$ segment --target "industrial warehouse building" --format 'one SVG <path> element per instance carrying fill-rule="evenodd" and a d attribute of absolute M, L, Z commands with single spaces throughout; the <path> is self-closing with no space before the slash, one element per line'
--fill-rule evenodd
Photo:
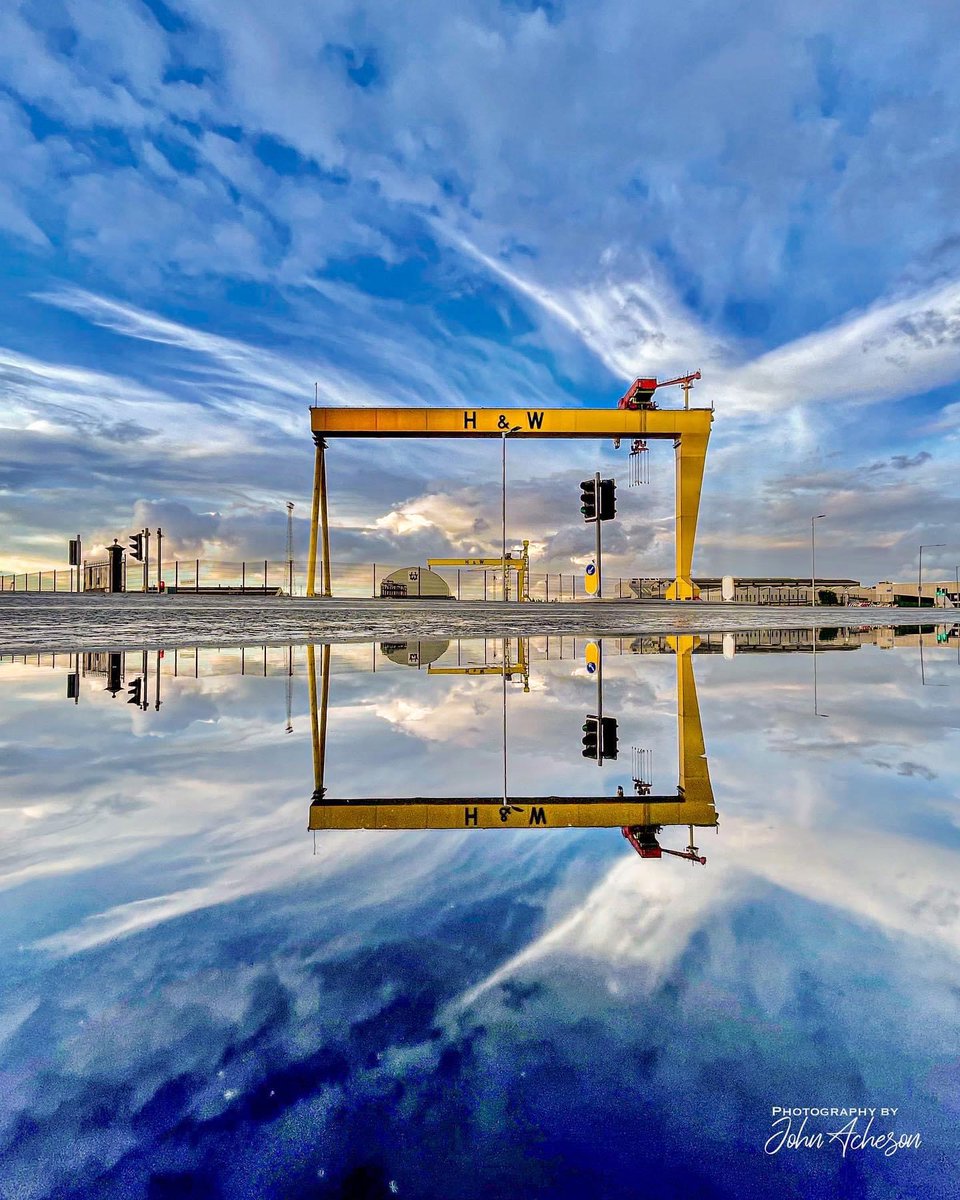
<path fill-rule="evenodd" d="M 818 578 L 815 583 L 819 603 L 823 600 L 822 592 L 833 593 L 840 605 L 865 602 L 878 605 L 908 607 L 917 605 L 918 583 L 883 581 L 873 586 L 862 585 L 858 580 L 838 578 Z M 765 605 L 809 605 L 811 601 L 811 580 L 795 577 L 735 577 L 734 603 Z M 960 605 L 957 583 L 953 580 L 924 582 L 921 592 L 923 607 L 948 607 Z M 630 581 L 631 590 L 638 599 L 663 598 L 672 580 L 664 578 L 638 578 Z M 722 601 L 722 577 L 697 577 L 693 580 L 699 588 L 702 601 Z"/>
<path fill-rule="evenodd" d="M 811 601 L 811 580 L 792 577 L 735 577 L 733 603 L 768 605 L 809 605 Z M 858 599 L 863 589 L 857 580 L 827 578 L 816 580 L 816 592 L 833 592 L 841 605 L 847 603 L 849 598 Z M 664 597 L 672 578 L 631 579 L 630 587 L 636 597 L 643 599 Z M 699 587 L 701 601 L 722 601 L 722 577 L 696 577 L 693 582 Z"/>

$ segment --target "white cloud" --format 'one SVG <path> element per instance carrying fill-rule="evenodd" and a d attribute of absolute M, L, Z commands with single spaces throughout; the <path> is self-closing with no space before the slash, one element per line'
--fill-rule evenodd
<path fill-rule="evenodd" d="M 855 549 L 844 572 L 868 578 L 897 572 L 929 503 L 950 480 L 956 453 L 949 408 L 905 427 L 879 408 L 955 381 L 959 261 L 951 257 L 949 148 L 922 132 L 950 127 L 960 96 L 933 52 L 955 27 L 950 14 L 906 27 L 887 4 L 869 7 L 872 53 L 862 51 L 863 6 L 824 16 L 776 4 L 759 26 L 748 11 L 711 19 L 694 47 L 672 8 L 607 0 L 588 14 L 422 3 L 414 14 L 341 2 L 319 11 L 298 1 L 235 18 L 221 0 L 192 0 L 179 8 L 190 31 L 167 35 L 146 12 L 110 15 L 79 0 L 68 9 L 77 36 L 69 53 L 53 50 L 37 12 L 5 14 L 6 71 L 15 93 L 45 111 L 55 128 L 34 136 L 24 109 L 7 99 L 0 115 L 0 145 L 23 166 L 0 199 L 0 218 L 37 246 L 54 235 L 100 271 L 96 288 L 48 285 L 46 299 L 113 332 L 156 348 L 139 385 L 158 393 L 189 391 L 192 402 L 225 414 L 220 439 L 203 433 L 204 454 L 235 459 L 250 447 L 230 431 L 264 432 L 275 457 L 246 488 L 235 480 L 197 503 L 227 511 L 239 486 L 245 502 L 270 506 L 290 489 L 282 443 L 310 487 L 302 411 L 319 379 L 325 403 L 499 403 L 504 395 L 543 405 L 614 399 L 634 372 L 705 371 L 694 401 L 718 405 L 697 569 L 798 572 L 797 511 L 823 500 L 787 481 L 821 474 L 827 448 L 843 443 L 838 472 L 860 476 L 859 410 L 874 405 L 866 463 L 878 460 L 878 440 L 907 454 L 934 453 L 925 488 L 901 491 L 896 513 L 867 490 L 864 508 L 824 483 L 832 511 L 844 513 Z M 419 448 L 377 448 L 376 463 L 431 483 L 371 497 L 355 486 L 338 514 L 347 525 L 425 541 L 440 529 L 422 522 L 439 492 L 454 509 L 469 507 L 490 464 L 479 448 L 455 446 L 436 481 L 436 457 Z M 623 574 L 670 570 L 671 489 L 666 470 L 644 497 L 643 533 L 613 565 Z M 542 446 L 522 456 L 532 481 L 550 476 L 548 503 L 525 519 L 536 536 L 546 509 L 558 511 L 585 448 Z M 233 310 L 217 311 L 223 279 L 255 281 L 279 307 L 244 318 L 249 334 L 220 332 Z M 363 255 L 412 278 L 391 298 L 342 281 Z M 562 568 L 579 559 L 573 522 L 540 536 Z M 169 499 L 172 456 L 156 453 L 152 499 Z M 164 82 L 166 68 L 182 59 L 203 68 L 196 83 Z M 757 334 L 737 336 L 737 305 L 762 309 Z M 921 64 L 930 89 L 896 90 L 908 63 Z M 202 323 L 165 315 L 175 304 L 196 309 L 212 301 Z M 643 105 L 632 86 L 638 44 L 644 46 Z M 861 83 L 838 77 L 838 63 L 856 63 Z M 361 63 L 373 74 L 369 88 L 350 77 Z M 100 293 L 103 275 L 115 278 L 115 298 Z M 362 458 L 345 448 L 344 456 L 362 477 Z M 127 63 L 120 76 L 103 72 L 108 61 Z"/>

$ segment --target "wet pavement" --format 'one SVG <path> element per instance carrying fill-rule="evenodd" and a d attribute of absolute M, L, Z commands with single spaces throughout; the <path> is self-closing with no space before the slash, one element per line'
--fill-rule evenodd
<path fill-rule="evenodd" d="M 155 648 L 176 645 L 235 646 L 246 644 L 283 644 L 292 640 L 339 641 L 388 639 L 392 637 L 437 637 L 561 635 L 634 636 L 645 633 L 739 630 L 767 628 L 809 628 L 827 623 L 839 626 L 917 624 L 916 609 L 786 607 L 632 601 L 506 604 L 492 602 L 336 599 L 241 596 L 31 594 L 0 594 L 0 653 L 115 649 L 124 647 Z M 924 620 L 952 620 L 951 611 L 927 609 L 920 611 Z"/>

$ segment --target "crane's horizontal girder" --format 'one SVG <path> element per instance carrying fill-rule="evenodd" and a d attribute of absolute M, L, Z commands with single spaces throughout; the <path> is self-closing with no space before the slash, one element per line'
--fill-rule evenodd
<path fill-rule="evenodd" d="M 685 433 L 708 437 L 713 416 L 712 410 L 705 408 L 673 409 L 505 408 L 370 408 L 315 407 L 310 409 L 312 432 L 323 437 L 497 438 L 510 431 L 515 438 L 682 438 Z"/>
<path fill-rule="evenodd" d="M 598 797 L 509 797 L 505 806 L 502 799 L 495 797 L 325 800 L 311 804 L 308 828 L 312 830 L 352 829 L 419 829 L 621 827 L 635 825 L 687 825 L 714 827 L 717 823 L 716 810 L 711 803 L 687 801 L 675 794 L 670 796 L 649 796 L 642 799 Z"/>

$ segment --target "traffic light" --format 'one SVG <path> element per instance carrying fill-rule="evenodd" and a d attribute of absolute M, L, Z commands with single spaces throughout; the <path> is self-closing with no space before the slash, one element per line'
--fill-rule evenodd
<path fill-rule="evenodd" d="M 616 759 L 618 755 L 618 724 L 616 718 L 604 717 L 602 721 L 601 742 L 601 759 Z"/>
<path fill-rule="evenodd" d="M 129 684 L 127 689 L 129 694 L 128 704 L 134 704 L 140 707 L 142 703 L 142 690 L 143 680 L 139 676 Z"/>
<path fill-rule="evenodd" d="M 128 552 L 130 557 L 138 561 L 143 561 L 143 543 L 144 545 L 143 532 L 130 535 L 129 541 L 129 548 Z"/>
<path fill-rule="evenodd" d="M 599 757 L 599 722 L 597 717 L 588 715 L 582 727 L 585 735 L 582 740 L 584 748 L 582 752 L 583 757 L 597 761 Z"/>
<path fill-rule="evenodd" d="M 599 520 L 603 521 L 614 519 L 616 515 L 616 482 L 612 479 L 605 479 L 600 481 L 600 491 L 598 507 L 599 511 Z"/>
<path fill-rule="evenodd" d="M 585 522 L 594 522 L 597 518 L 596 480 L 592 478 L 581 482 L 581 509 Z"/>

